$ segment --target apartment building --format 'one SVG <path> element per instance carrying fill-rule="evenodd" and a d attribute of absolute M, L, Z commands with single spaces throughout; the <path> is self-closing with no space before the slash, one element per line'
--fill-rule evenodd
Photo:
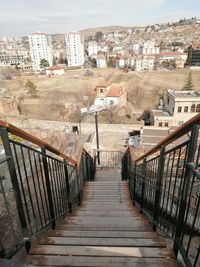
<path fill-rule="evenodd" d="M 200 65 L 200 46 L 191 46 L 188 48 L 188 52 L 187 65 L 188 65 L 192 68 L 196 68 L 198 67 L 199 69 Z"/>
<path fill-rule="evenodd" d="M 77 32 L 69 32 L 69 33 L 65 35 L 66 47 L 66 57 L 68 62 L 68 66 L 73 67 L 78 67 L 83 65 L 84 63 L 84 43 L 83 36 Z"/>
<path fill-rule="evenodd" d="M 4 54 L 0 54 L 0 66 L 6 66 L 19 65 L 23 63 L 24 63 L 24 59 L 23 55 L 16 55 Z"/>
<path fill-rule="evenodd" d="M 160 48 L 156 46 L 155 47 L 155 42 L 149 41 L 145 42 L 143 44 L 142 54 L 144 55 L 155 54 L 159 54 L 160 50 Z"/>
<path fill-rule="evenodd" d="M 106 68 L 107 67 L 106 58 L 103 54 L 99 54 L 99 56 L 98 54 L 96 60 L 97 64 L 97 68 Z"/>
<path fill-rule="evenodd" d="M 32 67 L 34 71 L 41 71 L 42 69 L 41 64 L 41 60 L 44 59 L 48 61 L 50 67 L 52 66 L 53 62 L 52 49 L 52 45 L 51 36 L 43 32 L 34 32 L 30 34 L 29 33 L 28 38 L 30 50 L 31 59 L 32 63 Z"/>
<path fill-rule="evenodd" d="M 88 44 L 88 53 L 89 57 L 94 56 L 92 55 L 97 55 L 98 50 L 98 46 L 96 41 L 90 41 Z"/>

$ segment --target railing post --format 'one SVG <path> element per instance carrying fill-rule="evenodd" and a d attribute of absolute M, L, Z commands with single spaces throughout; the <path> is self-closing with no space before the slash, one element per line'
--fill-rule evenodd
<path fill-rule="evenodd" d="M 69 213 L 72 213 L 72 204 L 70 200 L 70 187 L 69 178 L 67 164 L 67 162 L 64 158 L 64 169 L 65 177 L 66 187 L 67 193 L 68 203 Z"/>
<path fill-rule="evenodd" d="M 142 176 L 142 183 L 141 196 L 140 211 L 141 215 L 143 213 L 144 203 L 145 187 L 146 170 L 146 156 L 143 161 Z"/>
<path fill-rule="evenodd" d="M 138 163 L 134 162 L 133 173 L 133 191 L 132 195 L 133 197 L 132 202 L 133 200 L 133 204 L 135 207 L 136 197 L 136 184 L 137 170 L 137 164 Z"/>
<path fill-rule="evenodd" d="M 80 187 L 80 186 L 79 171 L 76 165 L 76 171 L 77 185 L 77 189 L 78 193 L 77 191 L 78 195 L 78 204 L 80 207 L 81 202 Z"/>
<path fill-rule="evenodd" d="M 183 185 L 180 203 L 180 205 L 177 222 L 175 235 L 174 244 L 173 248 L 176 256 L 178 255 L 178 251 L 181 245 L 181 237 L 184 230 L 184 222 L 185 214 L 187 206 L 187 201 L 188 193 L 190 189 L 190 186 L 192 174 L 191 168 L 189 167 L 187 163 L 191 163 L 194 161 L 195 153 L 197 146 L 198 139 L 199 133 L 199 128 L 200 126 L 196 124 L 197 125 L 194 125 L 192 129 L 191 134 L 189 145 L 187 158 L 184 167 L 185 165 L 185 173 L 183 179 Z"/>
<path fill-rule="evenodd" d="M 91 181 L 90 165 L 89 160 L 89 159 L 87 155 L 85 155 L 86 164 L 87 170 L 87 181 Z"/>
<path fill-rule="evenodd" d="M 5 152 L 6 157 L 9 158 L 7 162 L 9 174 L 10 175 L 13 188 L 13 190 L 16 202 L 17 209 L 21 226 L 23 230 L 26 230 L 27 228 L 26 220 L 24 211 L 23 204 L 20 192 L 20 190 L 18 182 L 17 175 L 16 171 L 13 157 L 9 139 L 8 132 L 6 128 L 0 127 L 0 135 L 2 139 L 3 145 Z"/>
<path fill-rule="evenodd" d="M 158 218 L 160 206 L 161 189 L 162 183 L 162 179 L 164 170 L 165 162 L 165 148 L 163 145 L 160 150 L 160 155 L 158 165 L 158 171 L 157 175 L 156 188 L 154 204 L 154 208 L 153 223 L 153 230 L 156 231 Z"/>
<path fill-rule="evenodd" d="M 53 204 L 53 201 L 51 188 L 49 174 L 48 164 L 46 154 L 46 149 L 43 145 L 41 148 L 43 164 L 44 170 L 45 180 L 47 191 L 48 200 L 50 212 L 50 218 L 52 222 L 52 229 L 55 229 L 55 216 Z"/>

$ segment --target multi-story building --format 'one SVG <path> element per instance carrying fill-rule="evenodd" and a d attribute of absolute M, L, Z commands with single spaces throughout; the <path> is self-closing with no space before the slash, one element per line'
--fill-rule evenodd
<path fill-rule="evenodd" d="M 34 32 L 29 35 L 28 36 L 30 51 L 31 59 L 32 63 L 32 67 L 34 71 L 41 71 L 42 69 L 41 64 L 41 60 L 44 59 L 48 61 L 50 67 L 52 66 L 53 62 L 52 49 L 52 45 L 51 36 L 46 34 L 47 33 L 39 32 Z"/>
<path fill-rule="evenodd" d="M 153 125 L 157 127 L 162 127 L 177 126 L 181 125 L 194 116 L 198 113 L 200 112 L 200 92 L 192 91 L 176 91 L 168 89 L 167 92 L 164 103 L 164 108 L 159 110 L 152 110 L 150 117 L 150 121 L 151 125 Z"/>
<path fill-rule="evenodd" d="M 24 59 L 23 55 L 16 55 L 4 54 L 0 54 L 0 66 L 6 66 L 19 65 L 23 63 L 24 63 Z"/>
<path fill-rule="evenodd" d="M 142 54 L 146 55 L 151 54 L 159 54 L 160 50 L 158 46 L 157 48 L 155 45 L 155 42 L 149 41 L 145 42 L 143 44 Z"/>
<path fill-rule="evenodd" d="M 97 64 L 97 68 L 106 68 L 107 67 L 106 58 L 103 54 L 99 54 L 99 56 L 98 54 L 96 60 Z"/>
<path fill-rule="evenodd" d="M 199 69 L 200 65 L 200 46 L 191 46 L 188 48 L 188 52 L 187 65 L 189 65 L 191 67 L 196 67 L 194 68 L 198 67 Z"/>
<path fill-rule="evenodd" d="M 97 55 L 98 50 L 98 46 L 96 41 L 90 41 L 88 44 L 88 53 L 89 57 L 95 55 Z"/>
<path fill-rule="evenodd" d="M 84 43 L 83 36 L 77 32 L 71 32 L 65 35 L 66 47 L 66 57 L 68 62 L 68 66 L 72 67 L 76 67 L 81 66 L 84 64 Z"/>

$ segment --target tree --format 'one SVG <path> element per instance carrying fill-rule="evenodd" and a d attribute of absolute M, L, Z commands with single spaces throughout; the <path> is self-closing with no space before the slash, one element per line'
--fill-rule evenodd
<path fill-rule="evenodd" d="M 98 42 L 102 41 L 103 33 L 100 31 L 99 31 L 95 33 L 95 40 Z"/>
<path fill-rule="evenodd" d="M 188 91 L 195 89 L 194 88 L 192 80 L 192 75 L 191 71 L 190 71 L 187 79 L 183 88 L 183 90 Z"/>
<path fill-rule="evenodd" d="M 116 66 L 116 58 L 114 57 L 109 57 L 107 63 L 108 67 L 115 68 Z"/>
<path fill-rule="evenodd" d="M 35 96 L 36 95 L 38 91 L 36 90 L 37 86 L 32 82 L 33 81 L 27 80 L 25 86 L 28 92 L 28 94 L 32 95 L 30 96 Z"/>
<path fill-rule="evenodd" d="M 53 66 L 54 66 L 58 65 L 56 63 L 56 59 L 57 58 L 53 57 Z"/>
<path fill-rule="evenodd" d="M 95 58 L 89 58 L 90 63 L 91 61 L 91 66 L 92 68 L 96 68 L 97 64 L 97 62 Z"/>
<path fill-rule="evenodd" d="M 49 63 L 48 60 L 45 59 L 41 59 L 40 63 L 40 67 L 43 69 L 47 67 L 49 67 Z"/>

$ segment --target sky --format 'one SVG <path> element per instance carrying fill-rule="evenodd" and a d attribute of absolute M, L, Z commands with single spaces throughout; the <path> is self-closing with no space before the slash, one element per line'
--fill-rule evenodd
<path fill-rule="evenodd" d="M 23 36 L 35 31 L 44 31 L 48 33 L 65 33 L 73 30 L 77 31 L 93 27 L 110 26 L 118 25 L 119 26 L 129 26 L 144 25 L 172 21 L 176 21 L 184 17 L 189 18 L 194 16 L 200 19 L 200 0 L 117 0 L 0 0 L 0 37 L 7 36 Z"/>

